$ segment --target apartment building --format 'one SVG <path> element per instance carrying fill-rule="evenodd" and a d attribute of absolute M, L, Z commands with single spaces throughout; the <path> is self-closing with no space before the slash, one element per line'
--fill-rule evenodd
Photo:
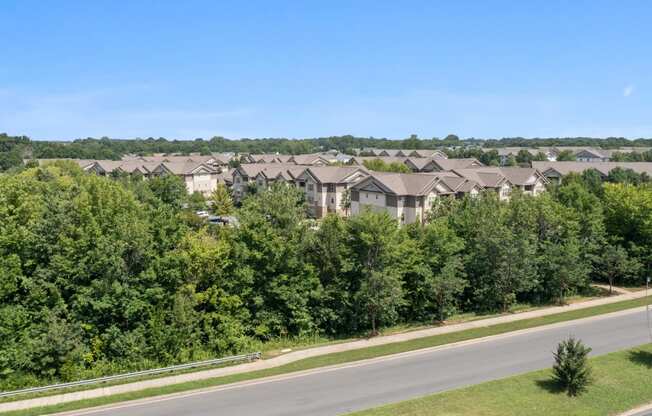
<path fill-rule="evenodd" d="M 439 198 L 446 197 L 458 197 L 465 194 L 476 195 L 481 191 L 481 186 L 475 182 L 459 176 L 450 172 L 413 174 L 372 172 L 367 178 L 363 179 L 351 187 L 351 215 L 355 215 L 367 209 L 378 211 L 385 211 L 402 224 L 406 224 L 425 221 L 426 215 Z"/>
<path fill-rule="evenodd" d="M 359 167 L 314 166 L 304 169 L 295 179 L 296 186 L 304 192 L 308 206 L 309 214 L 317 218 L 322 218 L 328 213 L 336 213 L 340 215 L 349 215 L 349 208 L 345 202 L 347 195 L 347 190 L 355 183 L 368 176 L 367 170 Z"/>
<path fill-rule="evenodd" d="M 304 168 L 292 163 L 284 163 L 274 162 L 272 163 L 244 163 L 232 170 L 232 193 L 233 197 L 236 201 L 240 201 L 247 193 L 249 187 L 266 186 L 277 180 L 292 181 L 292 175 L 298 174 Z"/>
<path fill-rule="evenodd" d="M 470 169 L 454 169 L 451 171 L 460 176 L 477 182 L 485 189 L 495 191 L 501 200 L 507 200 L 514 189 L 519 189 L 524 193 L 536 196 L 544 192 L 549 181 L 535 168 L 501 167 L 485 167 L 487 166 Z"/>

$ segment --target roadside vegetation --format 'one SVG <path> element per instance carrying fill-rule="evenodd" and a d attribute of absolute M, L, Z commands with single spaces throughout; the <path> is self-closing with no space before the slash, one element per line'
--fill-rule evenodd
<path fill-rule="evenodd" d="M 198 195 L 187 197 L 183 183 L 173 175 L 145 181 L 127 176 L 108 178 L 85 174 L 71 162 L 0 174 L 0 389 L 5 390 L 92 377 L 252 351 L 278 339 L 338 339 L 372 333 L 385 327 L 404 324 L 434 325 L 460 313 L 490 314 L 508 311 L 518 304 L 537 305 L 566 302 L 570 297 L 585 293 L 594 279 L 633 286 L 643 284 L 652 245 L 652 190 L 646 184 L 597 182 L 591 174 L 567 177 L 563 185 L 537 198 L 514 194 L 510 203 L 500 202 L 490 193 L 475 199 L 441 201 L 425 226 L 400 227 L 388 215 L 369 212 L 347 219 L 331 216 L 310 227 L 301 194 L 296 189 L 280 186 L 254 194 L 234 210 L 239 226 L 211 226 L 188 209 L 202 206 Z M 619 254 L 604 265 L 605 252 L 620 246 Z M 640 263 L 636 273 L 618 267 Z M 214 198 L 229 205 L 223 192 Z"/>
<path fill-rule="evenodd" d="M 217 386 L 256 379 L 368 359 L 460 342 L 558 323 L 621 311 L 642 306 L 647 303 L 647 299 L 636 299 L 540 317 L 489 326 L 400 342 L 318 356 L 301 360 L 273 368 L 208 379 L 176 384 L 163 387 L 149 389 L 44 407 L 5 413 L 9 416 L 29 416 L 68 411 L 169 394 Z M 45 396 L 58 393 L 57 390 L 45 393 L 20 395 L 3 399 L 0 402 Z M 65 392 L 87 389 L 95 386 L 88 386 L 80 389 L 66 389 Z M 122 383 L 116 382 L 103 384 L 105 386 Z"/>
<path fill-rule="evenodd" d="M 456 416 L 521 416 L 576 415 L 593 416 L 615 415 L 652 401 L 652 378 L 650 374 L 652 367 L 652 344 L 627 350 L 596 357 L 589 360 L 593 373 L 593 381 L 580 396 L 569 396 L 552 378 L 552 370 L 543 370 L 424 397 L 351 414 L 351 416 L 433 416 L 437 415 Z"/>

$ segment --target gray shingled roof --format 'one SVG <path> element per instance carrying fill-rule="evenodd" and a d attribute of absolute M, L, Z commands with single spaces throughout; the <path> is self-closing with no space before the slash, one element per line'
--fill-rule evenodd
<path fill-rule="evenodd" d="M 321 183 L 344 183 L 346 178 L 357 172 L 362 172 L 367 173 L 367 169 L 360 167 L 349 167 L 327 166 L 312 166 L 305 169 Z"/>
<path fill-rule="evenodd" d="M 437 175 L 431 174 L 388 173 L 374 172 L 370 174 L 393 193 L 397 195 L 421 195 L 427 193 L 430 189 L 431 185 L 438 179 Z"/>
<path fill-rule="evenodd" d="M 452 158 L 448 159 L 432 159 L 435 164 L 442 170 L 451 171 L 449 170 L 462 169 L 469 168 L 473 166 L 483 166 L 483 164 L 474 158 L 463 158 L 457 159 Z"/>

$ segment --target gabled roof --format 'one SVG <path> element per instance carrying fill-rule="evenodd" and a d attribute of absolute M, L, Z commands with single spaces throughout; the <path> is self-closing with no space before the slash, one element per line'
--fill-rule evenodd
<path fill-rule="evenodd" d="M 576 156 L 585 157 L 597 158 L 601 159 L 608 158 L 608 155 L 607 155 L 600 149 L 593 148 L 587 147 L 588 148 L 578 149 L 575 153 Z"/>
<path fill-rule="evenodd" d="M 288 161 L 296 163 L 298 165 L 313 165 L 319 163 L 328 164 L 330 160 L 318 154 L 304 154 L 300 155 L 291 156 Z"/>
<path fill-rule="evenodd" d="M 474 158 L 465 158 L 457 159 L 451 158 L 449 159 L 431 159 L 437 167 L 441 170 L 450 171 L 450 170 L 471 168 L 472 167 L 484 166 L 481 162 Z"/>
<path fill-rule="evenodd" d="M 357 189 L 363 189 L 366 183 L 373 183 L 380 187 L 385 192 L 397 195 L 411 195 L 415 196 L 428 194 L 436 183 L 438 179 L 437 175 L 427 174 L 386 173 L 376 172 L 372 172 L 370 177 L 363 180 L 353 187 Z"/>
<path fill-rule="evenodd" d="M 500 168 L 490 168 L 490 170 L 468 169 L 455 169 L 453 172 L 463 177 L 476 182 L 486 188 L 499 188 L 507 179 L 498 169 Z"/>
<path fill-rule="evenodd" d="M 409 157 L 403 162 L 408 166 L 418 170 L 422 170 L 427 166 L 430 164 L 434 164 L 433 160 L 431 158 L 417 157 Z"/>
<path fill-rule="evenodd" d="M 131 163 L 129 162 L 118 161 L 108 160 L 96 160 L 95 162 L 95 166 L 99 167 L 102 172 L 109 173 L 113 172 L 114 170 L 118 170 L 123 163 Z M 138 163 L 142 163 L 144 162 L 140 162 Z"/>
<path fill-rule="evenodd" d="M 269 180 L 282 179 L 288 181 L 293 180 L 307 169 L 304 167 L 299 167 L 295 165 L 287 165 L 279 166 L 276 164 L 270 165 L 272 166 L 267 166 L 259 172 L 256 176 L 262 176 Z"/>
<path fill-rule="evenodd" d="M 350 183 L 357 172 L 368 176 L 368 172 L 365 168 L 356 167 L 321 166 L 313 166 L 306 169 L 305 171 L 313 177 L 318 182 L 323 184 L 330 183 L 340 184 L 343 183 Z"/>
<path fill-rule="evenodd" d="M 452 172 L 422 173 L 405 174 L 403 173 L 387 173 L 373 172 L 369 177 L 358 182 L 353 188 L 359 190 L 373 190 L 375 186 L 378 190 L 377 191 L 394 194 L 398 196 L 420 196 L 427 195 L 434 190 L 440 194 L 451 194 L 459 192 L 470 192 L 473 188 L 480 189 L 480 185 L 476 182 L 459 176 Z"/>
<path fill-rule="evenodd" d="M 127 173 L 133 173 L 137 171 L 141 173 L 146 174 L 152 172 L 160 164 L 155 162 L 131 161 L 127 161 L 120 164 L 118 168 L 123 171 Z"/>
<path fill-rule="evenodd" d="M 217 173 L 217 171 L 209 165 L 204 163 L 196 162 L 164 162 L 159 164 L 159 166 L 171 173 L 177 175 L 189 175 L 200 172 Z"/>
<path fill-rule="evenodd" d="M 383 156 L 390 156 L 388 157 L 400 156 L 400 149 L 377 149 L 377 153 L 375 153 L 376 155 Z"/>
<path fill-rule="evenodd" d="M 432 149 L 415 149 L 409 150 L 401 150 L 401 154 L 407 157 L 418 158 L 447 158 L 446 154 L 440 150 Z"/>
<path fill-rule="evenodd" d="M 537 179 L 541 179 L 546 182 L 547 180 L 537 169 L 533 168 L 507 167 L 488 167 L 484 166 L 473 169 L 457 169 L 453 171 L 460 175 L 476 181 L 485 187 L 494 188 L 501 186 L 505 179 L 512 185 L 519 186 L 530 185 L 535 183 Z"/>
<path fill-rule="evenodd" d="M 261 163 L 251 163 L 249 164 L 241 164 L 231 172 L 233 176 L 237 171 L 243 176 L 247 177 L 252 178 L 256 177 L 260 172 L 269 170 L 271 175 L 271 171 L 290 170 L 295 170 L 302 171 L 306 168 L 301 168 L 294 164 L 289 164 L 273 163 L 269 164 Z"/>

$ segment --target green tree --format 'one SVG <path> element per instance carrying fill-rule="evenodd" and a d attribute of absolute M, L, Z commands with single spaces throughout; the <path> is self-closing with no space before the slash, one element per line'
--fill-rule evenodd
<path fill-rule="evenodd" d="M 202 193 L 196 191 L 191 194 L 188 198 L 188 208 L 193 211 L 204 210 L 206 207 L 206 200 L 202 194 Z"/>
<path fill-rule="evenodd" d="M 638 276 L 642 267 L 639 261 L 635 258 L 630 258 L 626 250 L 620 246 L 609 245 L 604 248 L 604 252 L 598 266 L 598 275 L 606 280 L 609 284 L 609 290 L 612 294 L 612 289 L 615 282 L 625 282 Z"/>
<path fill-rule="evenodd" d="M 225 185 L 220 183 L 217 186 L 210 196 L 211 206 L 211 210 L 217 215 L 223 216 L 227 216 L 232 214 L 234 210 L 233 201 Z"/>
<path fill-rule="evenodd" d="M 568 396 L 577 396 L 587 389 L 592 380 L 591 369 L 588 362 L 588 355 L 592 349 L 587 347 L 580 341 L 570 336 L 569 338 L 559 343 L 555 352 L 554 351 L 553 379 L 567 392 Z"/>
<path fill-rule="evenodd" d="M 463 265 L 459 257 L 453 257 L 447 260 L 439 273 L 431 277 L 427 282 L 432 299 L 433 305 L 436 311 L 437 318 L 440 322 L 444 322 L 447 317 L 456 310 L 459 296 L 467 286 Z"/>
<path fill-rule="evenodd" d="M 354 269 L 360 277 L 360 288 L 356 296 L 356 302 L 360 311 L 367 319 L 367 323 L 371 325 L 372 333 L 376 333 L 378 324 L 391 324 L 398 318 L 398 308 L 403 304 L 401 274 L 402 270 L 401 251 L 401 239 L 404 234 L 399 232 L 398 223 L 385 212 L 379 213 L 366 211 L 348 220 L 348 224 L 350 237 L 349 241 L 354 263 Z"/>
<path fill-rule="evenodd" d="M 235 258 L 240 267 L 233 272 L 238 274 L 240 279 L 248 279 L 251 283 L 250 293 L 245 297 L 253 319 L 255 335 L 261 338 L 283 335 L 302 335 L 314 333 L 317 329 L 314 311 L 320 306 L 323 292 L 315 268 L 308 261 L 306 236 L 309 231 L 305 219 L 305 204 L 302 192 L 295 188 L 275 183 L 273 186 L 246 198 L 238 212 L 239 225 L 235 230 L 236 254 Z"/>
<path fill-rule="evenodd" d="M 161 201 L 177 209 L 181 208 L 187 200 L 187 191 L 182 179 L 174 175 L 162 175 L 149 179 L 147 182 L 154 195 Z"/>
<path fill-rule="evenodd" d="M 321 309 L 318 314 L 320 325 L 328 334 L 352 333 L 357 328 L 354 294 L 359 290 L 360 282 L 359 276 L 354 272 L 354 265 L 351 258 L 352 254 L 348 242 L 349 237 L 346 220 L 335 214 L 329 214 L 322 220 L 318 229 L 314 234 L 310 234 L 311 239 L 308 246 L 311 262 L 316 268 L 323 290 L 323 297 Z"/>
<path fill-rule="evenodd" d="M 378 335 L 377 327 L 378 323 L 391 323 L 396 319 L 398 309 L 403 303 L 401 286 L 401 282 L 396 274 L 385 272 L 370 270 L 367 275 L 363 277 L 361 284 L 360 289 L 356 295 L 356 299 L 361 310 L 365 311 L 367 317 L 371 325 L 371 335 Z"/>
<path fill-rule="evenodd" d="M 392 162 L 388 163 L 380 159 L 373 159 L 369 160 L 364 160 L 363 164 L 366 168 L 373 171 L 384 172 L 405 173 L 409 173 L 411 172 L 407 165 L 402 163 Z"/>
<path fill-rule="evenodd" d="M 576 160 L 576 158 L 574 154 L 571 150 L 561 150 L 557 156 L 556 160 L 559 161 L 572 161 Z"/>

